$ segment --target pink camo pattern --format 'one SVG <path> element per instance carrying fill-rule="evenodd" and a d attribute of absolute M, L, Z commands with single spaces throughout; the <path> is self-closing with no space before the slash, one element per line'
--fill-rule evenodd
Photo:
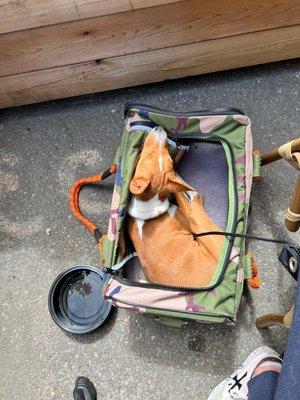
<path fill-rule="evenodd" d="M 110 215 L 108 227 L 108 234 L 107 236 L 108 240 L 112 241 L 115 239 L 116 233 L 116 227 L 118 216 L 119 207 L 120 201 L 120 196 L 115 187 L 114 189 L 112 199 Z"/>
<path fill-rule="evenodd" d="M 222 115 L 218 116 L 214 116 L 196 117 L 199 118 L 199 125 L 201 132 L 205 133 L 209 133 L 218 126 L 222 124 L 225 120 L 227 116 L 225 115 Z"/>
<path fill-rule="evenodd" d="M 251 123 L 250 119 L 246 116 L 240 115 L 235 115 L 234 114 L 233 119 L 242 124 L 246 126 L 246 136 L 245 141 L 246 157 L 245 164 L 246 174 L 245 172 L 246 185 L 245 200 L 244 198 L 245 203 L 248 203 L 250 199 L 253 175 L 253 155 L 252 157 L 253 149 L 253 143 L 251 131 Z"/>
<path fill-rule="evenodd" d="M 244 269 L 242 268 L 240 268 L 237 273 L 237 283 L 242 283 L 244 281 L 245 277 Z"/>
<path fill-rule="evenodd" d="M 240 253 L 240 249 L 237 247 L 233 246 L 231 252 L 230 257 L 230 261 L 232 261 L 238 264 L 239 263 Z"/>
<path fill-rule="evenodd" d="M 123 285 L 117 281 L 113 279 L 111 279 L 108 284 L 105 295 L 109 297 L 112 292 L 114 292 L 117 287 L 121 287 L 120 291 L 112 296 L 114 301 L 125 302 L 128 306 L 132 305 L 133 308 L 136 303 L 138 308 L 150 306 L 154 308 L 171 309 L 171 310 L 186 311 L 187 305 L 186 294 L 183 292 L 171 291 L 147 288 L 128 286 Z"/>
<path fill-rule="evenodd" d="M 108 299 L 108 302 L 115 306 L 116 307 L 130 310 L 135 312 L 142 313 L 146 313 L 146 309 L 145 308 L 132 305 L 128 305 L 120 302 Z"/>

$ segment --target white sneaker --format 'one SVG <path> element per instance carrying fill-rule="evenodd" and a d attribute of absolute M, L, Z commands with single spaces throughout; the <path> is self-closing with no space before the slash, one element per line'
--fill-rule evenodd
<path fill-rule="evenodd" d="M 248 399 L 248 387 L 247 385 L 253 374 L 258 365 L 265 359 L 272 358 L 278 359 L 279 363 L 281 360 L 279 354 L 269 347 L 263 346 L 252 351 L 245 361 L 242 364 L 230 377 L 224 380 L 212 391 L 207 400 L 244 400 Z"/>

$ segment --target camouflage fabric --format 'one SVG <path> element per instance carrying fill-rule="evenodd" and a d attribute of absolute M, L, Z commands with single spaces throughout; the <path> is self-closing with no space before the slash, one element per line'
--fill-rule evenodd
<path fill-rule="evenodd" d="M 231 232 L 234 228 L 236 233 L 244 233 L 246 228 L 253 173 L 252 139 L 250 119 L 246 116 L 232 112 L 222 115 L 180 115 L 156 110 L 151 107 L 132 106 L 127 113 L 122 141 L 117 154 L 117 172 L 112 201 L 107 238 L 104 243 L 103 256 L 106 267 L 110 268 L 124 257 L 122 253 L 120 243 L 129 195 L 129 184 L 133 175 L 137 158 L 149 129 L 139 126 L 138 121 L 149 121 L 161 126 L 173 137 L 178 138 L 191 135 L 200 140 L 215 140 L 222 144 L 227 159 L 229 176 L 228 181 L 229 204 L 228 219 L 226 230 Z M 121 276 L 112 276 L 108 277 L 105 293 L 106 298 L 116 306 L 131 309 L 135 311 L 170 317 L 197 320 L 205 322 L 234 322 L 242 295 L 244 280 L 245 240 L 241 238 L 230 240 L 226 238 L 218 266 L 209 287 L 189 291 L 151 287 L 145 287 L 133 282 L 129 285 Z M 136 122 L 134 130 L 131 126 L 132 122 Z"/>

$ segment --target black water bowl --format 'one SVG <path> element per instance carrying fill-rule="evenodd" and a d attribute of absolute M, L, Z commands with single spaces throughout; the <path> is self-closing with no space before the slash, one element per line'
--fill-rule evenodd
<path fill-rule="evenodd" d="M 86 334 L 96 329 L 102 325 L 107 318 L 111 310 L 111 306 L 103 297 L 103 278 L 102 274 L 97 268 L 89 266 L 72 266 L 61 272 L 54 281 L 49 291 L 48 304 L 50 313 L 53 319 L 58 326 L 65 331 L 76 334 Z"/>

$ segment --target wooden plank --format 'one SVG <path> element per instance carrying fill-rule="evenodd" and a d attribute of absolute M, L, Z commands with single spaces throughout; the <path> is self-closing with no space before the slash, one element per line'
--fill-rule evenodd
<path fill-rule="evenodd" d="M 296 25 L 300 20 L 300 2 L 296 0 L 266 0 L 262 2 L 258 0 L 231 0 L 231 7 L 224 7 L 224 0 L 216 0 L 212 2 L 208 0 L 190 0 L 182 2 L 106 16 L 100 17 L 8 34 L 0 36 L 0 76 L 3 76 L 100 59 L 107 58 L 166 47 L 169 47 L 211 39 L 284 26 Z"/>
<path fill-rule="evenodd" d="M 149 7 L 156 6 L 164 4 L 174 3 L 180 1 L 184 1 L 182 0 L 130 0 L 131 3 L 134 9 L 146 8 Z"/>
<path fill-rule="evenodd" d="M 132 6 L 129 0 L 74 0 L 81 19 L 111 14 L 118 13 L 131 10 Z"/>
<path fill-rule="evenodd" d="M 13 31 L 17 31 L 34 27 L 48 25 L 73 20 L 79 19 L 79 15 L 74 4 L 73 0 L 17 0 L 19 1 L 11 0 L 0 0 L 0 34 Z"/>
<path fill-rule="evenodd" d="M 300 26 L 281 28 L 190 44 L 103 60 L 101 63 L 91 62 L 12 76 L 0 78 L 0 107 L 7 107 L 50 100 L 147 83 L 222 70 L 298 57 L 300 56 Z"/>
<path fill-rule="evenodd" d="M 0 34 L 49 25 L 70 21 L 123 12 L 133 9 L 146 8 L 151 6 L 171 3 L 184 0 L 73 0 L 0 0 Z"/>
<path fill-rule="evenodd" d="M 128 11 L 134 9 L 148 8 L 149 7 L 178 2 L 184 0 L 74 0 L 78 11 L 80 15 L 81 19 L 94 17 L 123 12 Z"/>

